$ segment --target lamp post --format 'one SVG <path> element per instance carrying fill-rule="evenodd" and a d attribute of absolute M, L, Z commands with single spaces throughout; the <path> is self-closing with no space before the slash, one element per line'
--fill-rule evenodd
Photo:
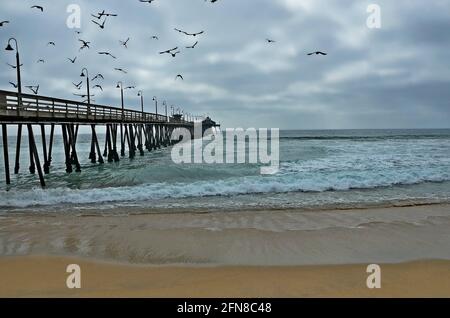
<path fill-rule="evenodd" d="M 21 81 L 20 62 L 20 58 L 18 44 L 16 39 L 11 37 L 8 41 L 7 48 L 6 46 L 5 50 L 10 51 L 14 51 L 13 47 L 11 45 L 11 41 L 15 41 L 16 53 L 16 60 L 17 80 L 18 96 L 18 100 L 17 115 L 20 115 L 20 109 L 22 102 L 22 86 Z"/>
<path fill-rule="evenodd" d="M 153 96 L 153 101 L 155 101 L 155 111 L 157 118 L 158 116 L 158 104 L 157 97 L 155 96 Z"/>
<path fill-rule="evenodd" d="M 89 77 L 89 73 L 87 68 L 83 68 L 81 73 L 80 77 L 86 77 L 87 85 L 87 91 L 88 109 L 88 115 L 90 112 L 90 106 L 91 102 L 90 97 L 90 88 Z"/>
<path fill-rule="evenodd" d="M 141 99 L 141 109 L 143 115 L 144 113 L 144 99 L 143 92 L 141 89 L 138 93 L 138 95 Z"/>
<path fill-rule="evenodd" d="M 163 106 L 165 107 L 165 111 L 166 121 L 167 119 L 167 104 L 165 100 L 163 102 Z"/>
<path fill-rule="evenodd" d="M 122 117 L 122 121 L 124 120 L 124 99 L 123 84 L 120 80 L 117 84 L 116 88 L 121 90 L 121 99 Z M 123 133 L 123 123 L 121 123 L 120 127 L 121 137 L 121 155 L 122 157 L 125 156 L 125 151 L 124 142 L 125 144 Z"/>

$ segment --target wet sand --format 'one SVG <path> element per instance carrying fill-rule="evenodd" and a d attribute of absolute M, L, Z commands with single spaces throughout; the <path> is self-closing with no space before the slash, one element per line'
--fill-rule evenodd
<path fill-rule="evenodd" d="M 433 205 L 429 206 L 395 207 L 358 210 L 302 211 L 293 210 L 204 213 L 157 213 L 133 215 L 98 215 L 94 210 L 88 217 L 73 214 L 37 215 L 32 213 L 0 217 L 0 296 L 7 297 L 131 297 L 395 297 L 450 297 L 450 205 Z M 367 264 L 382 264 L 382 290 L 370 290 L 366 287 Z M 70 264 L 80 264 L 82 271 L 82 290 L 69 290 L 66 286 L 66 267 Z"/>
<path fill-rule="evenodd" d="M 2 257 L 0 261 L 0 297 L 177 297 L 360 297 L 450 297 L 450 261 L 427 261 L 390 265 L 381 265 L 382 275 L 382 288 L 375 290 L 368 289 L 366 285 L 366 265 L 357 265 L 286 267 L 162 267 L 121 265 L 89 260 L 55 257 Z M 81 268 L 81 289 L 67 289 L 66 284 L 67 275 L 66 267 L 70 264 L 78 264 Z"/>

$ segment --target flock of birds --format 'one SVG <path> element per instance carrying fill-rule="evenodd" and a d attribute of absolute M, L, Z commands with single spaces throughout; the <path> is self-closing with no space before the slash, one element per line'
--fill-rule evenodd
<path fill-rule="evenodd" d="M 118 16 L 118 14 L 107 12 L 105 9 L 100 12 L 91 14 L 92 17 L 91 22 L 101 30 L 106 29 L 106 24 L 109 18 Z M 82 32 L 78 30 L 74 32 L 79 36 L 77 40 L 80 45 L 78 52 L 91 49 L 91 42 L 83 39 L 81 37 Z M 188 32 L 179 28 L 174 28 L 175 31 L 187 37 L 191 37 L 195 39 L 206 33 L 205 31 L 193 32 Z M 91 80 L 94 84 L 91 89 L 97 89 L 103 92 L 103 86 L 95 81 L 102 81 L 106 78 L 102 74 L 98 73 Z M 178 45 L 173 48 L 159 52 L 160 55 L 168 55 L 174 58 L 182 52 Z M 30 85 L 24 86 L 36 95 L 39 93 L 40 84 L 35 85 Z M 127 49 L 131 40 L 130 36 L 124 40 L 119 40 L 119 45 L 126 49 Z M 99 51 L 97 55 L 103 55 L 115 60 L 118 58 L 110 52 L 106 51 Z M 316 51 L 306 54 L 309 56 L 317 55 L 326 57 L 327 53 L 320 51 Z M 78 91 L 82 89 L 83 81 L 77 82 L 72 82 L 74 88 Z M 86 98 L 94 97 L 95 95 L 80 94 L 74 93 L 73 95 L 86 99 L 82 102 L 87 102 Z M 32 5 L 31 9 L 40 11 L 42 14 L 44 11 L 44 7 L 36 5 Z M 67 57 L 68 63 L 75 64 L 77 61 L 77 56 L 73 57 Z M 192 45 L 184 47 L 186 49 L 195 49 L 199 43 L 197 39 Z M 126 69 L 117 67 L 113 70 L 125 74 L 128 73 Z M 0 27 L 4 27 L 11 22 L 7 20 L 0 21 Z M 137 0 L 141 3 L 151 4 L 156 0 Z M 175 80 L 184 80 L 183 74 L 176 74 Z M 269 44 L 276 44 L 275 40 L 267 38 L 266 41 Z M 49 46 L 56 47 L 55 41 L 51 41 L 46 44 Z M 158 35 L 152 35 L 151 40 L 159 40 Z M 15 69 L 18 67 L 9 63 L 5 63 L 11 68 Z M 35 63 L 45 63 L 44 59 L 40 58 Z M 17 83 L 9 82 L 9 84 L 15 88 L 17 88 Z M 219 0 L 205 0 L 205 2 L 215 3 Z M 135 89 L 135 86 L 128 86 L 123 89 Z"/>

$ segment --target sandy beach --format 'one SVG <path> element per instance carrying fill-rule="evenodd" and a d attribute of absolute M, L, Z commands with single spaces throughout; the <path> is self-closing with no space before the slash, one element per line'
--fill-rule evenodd
<path fill-rule="evenodd" d="M 0 261 L 0 297 L 176 297 L 392 297 L 450 297 L 450 261 L 425 261 L 391 265 L 382 265 L 382 289 L 372 290 L 366 287 L 366 265 L 279 267 L 160 267 L 122 265 L 69 258 L 53 257 L 2 257 Z M 79 264 L 82 272 L 81 289 L 67 289 L 66 284 L 67 275 L 65 271 L 68 264 Z"/>
<path fill-rule="evenodd" d="M 0 218 L 0 297 L 278 297 L 450 297 L 449 224 L 449 205 L 433 205 L 333 211 L 242 211 L 238 213 L 162 213 L 114 216 L 46 215 L 14 215 Z M 382 271 L 382 289 L 371 290 L 366 287 L 367 274 L 366 270 L 369 264 L 380 264 Z M 81 265 L 82 289 L 69 290 L 66 286 L 68 264 Z"/>

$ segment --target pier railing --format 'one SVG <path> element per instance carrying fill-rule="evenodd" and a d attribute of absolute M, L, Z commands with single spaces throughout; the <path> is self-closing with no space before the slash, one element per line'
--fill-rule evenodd
<path fill-rule="evenodd" d="M 18 93 L 0 90 L 0 120 L 5 119 L 9 121 L 51 121 L 86 122 L 93 123 L 98 122 L 121 123 L 172 123 L 174 118 L 158 114 L 150 113 L 134 110 L 95 104 L 55 98 L 37 95 L 25 94 L 20 95 L 21 102 L 20 103 Z M 189 122 L 182 120 L 177 120 L 177 124 L 189 124 Z"/>

